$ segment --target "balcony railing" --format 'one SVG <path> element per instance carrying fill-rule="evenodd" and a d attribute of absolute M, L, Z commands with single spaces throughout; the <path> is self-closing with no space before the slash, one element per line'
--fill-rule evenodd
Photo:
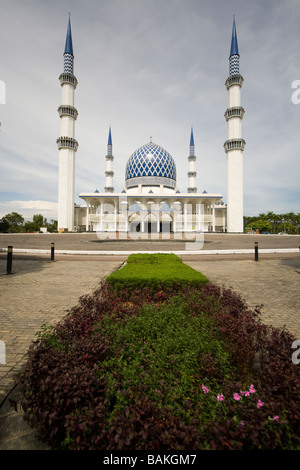
<path fill-rule="evenodd" d="M 78 112 L 76 108 L 71 106 L 66 105 L 62 105 L 58 108 L 58 112 L 60 117 L 65 116 L 70 116 L 74 118 L 76 121 L 78 114 Z"/>
<path fill-rule="evenodd" d="M 78 82 L 76 77 L 72 74 L 68 73 L 62 73 L 59 77 L 59 78 L 61 85 L 66 84 L 70 84 L 74 86 L 75 89 L 76 87 Z"/>
<path fill-rule="evenodd" d="M 77 141 L 74 139 L 73 138 L 64 136 L 65 137 L 59 137 L 56 142 L 57 142 L 58 148 L 59 150 L 63 148 L 68 148 L 72 150 L 77 151 L 78 147 L 79 146 Z"/>
<path fill-rule="evenodd" d="M 244 139 L 234 139 L 230 140 L 227 140 L 224 144 L 224 148 L 226 153 L 231 150 L 244 150 L 246 142 L 245 143 Z"/>
<path fill-rule="evenodd" d="M 235 85 L 243 86 L 242 85 L 244 80 L 242 76 L 243 75 L 238 74 L 237 75 L 233 75 L 227 78 L 225 84 L 227 88 L 227 89 L 232 86 Z"/>
<path fill-rule="evenodd" d="M 227 109 L 224 115 L 225 115 L 226 121 L 227 121 L 231 118 L 235 117 L 239 117 L 242 119 L 244 115 L 244 111 L 245 112 L 243 107 L 233 107 Z"/>

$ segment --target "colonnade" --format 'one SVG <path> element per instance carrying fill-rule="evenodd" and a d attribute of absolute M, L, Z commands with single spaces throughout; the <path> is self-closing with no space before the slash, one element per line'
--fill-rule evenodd
<path fill-rule="evenodd" d="M 216 209 L 221 207 L 212 200 L 194 199 L 187 198 L 169 199 L 164 198 L 154 202 L 151 198 L 128 198 L 124 196 L 114 197 L 100 197 L 86 198 L 86 204 L 85 231 L 101 231 L 128 232 L 132 230 L 142 232 L 192 232 L 208 231 L 212 232 L 216 232 Z M 221 225 L 225 227 L 225 215 L 224 220 Z"/>

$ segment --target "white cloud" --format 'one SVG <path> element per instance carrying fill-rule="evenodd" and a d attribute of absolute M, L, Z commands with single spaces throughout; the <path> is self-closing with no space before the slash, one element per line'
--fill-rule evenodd
<path fill-rule="evenodd" d="M 2 202 L 0 206 L 0 219 L 9 213 L 14 212 L 20 213 L 25 219 L 25 220 L 32 219 L 33 215 L 37 214 L 41 214 L 45 217 L 50 221 L 52 219 L 57 220 L 57 203 L 46 201 L 39 200 L 31 201 L 14 201 Z"/>
<path fill-rule="evenodd" d="M 58 77 L 62 70 L 64 45 L 69 11 L 71 15 L 76 77 L 79 81 L 75 96 L 75 105 L 80 113 L 76 122 L 76 137 L 80 144 L 76 157 L 76 202 L 80 202 L 78 193 L 104 189 L 105 158 L 109 124 L 112 128 L 115 179 L 113 184 L 118 191 L 123 189 L 126 162 L 130 155 L 150 138 L 171 153 L 176 162 L 179 190 L 186 191 L 188 166 L 187 162 L 190 127 L 194 126 L 197 161 L 197 190 L 217 191 L 226 196 L 226 156 L 222 145 L 227 137 L 227 126 L 224 115 L 227 105 L 227 91 L 224 84 L 227 77 L 232 21 L 232 15 L 236 14 L 238 40 L 241 57 L 241 72 L 245 79 L 242 90 L 242 105 L 246 110 L 243 122 L 243 136 L 246 141 L 244 156 L 245 180 L 245 211 L 259 211 L 261 207 L 270 204 L 269 210 L 276 206 L 286 210 L 299 211 L 299 150 L 300 106 L 292 103 L 292 81 L 300 79 L 299 35 L 300 13 L 297 0 L 252 0 L 205 1 L 159 0 L 55 0 L 51 2 L 11 0 L 2 0 L 2 47 L 0 53 L 1 79 L 6 83 L 6 105 L 1 105 L 0 160 L 0 211 L 5 213 L 7 201 L 42 200 L 55 204 L 57 200 L 58 156 L 56 140 L 61 130 L 57 110 L 61 100 L 61 91 Z"/>

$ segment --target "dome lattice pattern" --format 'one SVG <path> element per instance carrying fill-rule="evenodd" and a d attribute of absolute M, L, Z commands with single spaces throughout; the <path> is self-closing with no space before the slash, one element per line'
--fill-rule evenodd
<path fill-rule="evenodd" d="M 131 178 L 152 176 L 169 178 L 176 181 L 176 166 L 172 157 L 168 152 L 158 145 L 152 142 L 146 144 L 135 151 L 130 157 L 127 163 L 125 173 L 125 179 L 127 180 Z"/>

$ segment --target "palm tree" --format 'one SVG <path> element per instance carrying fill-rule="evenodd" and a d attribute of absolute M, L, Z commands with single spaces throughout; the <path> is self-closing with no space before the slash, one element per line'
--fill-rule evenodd
<path fill-rule="evenodd" d="M 266 217 L 271 224 L 272 222 L 272 233 L 275 233 L 276 231 L 276 221 L 277 215 L 273 213 L 275 212 L 269 211 L 266 215 Z"/>

